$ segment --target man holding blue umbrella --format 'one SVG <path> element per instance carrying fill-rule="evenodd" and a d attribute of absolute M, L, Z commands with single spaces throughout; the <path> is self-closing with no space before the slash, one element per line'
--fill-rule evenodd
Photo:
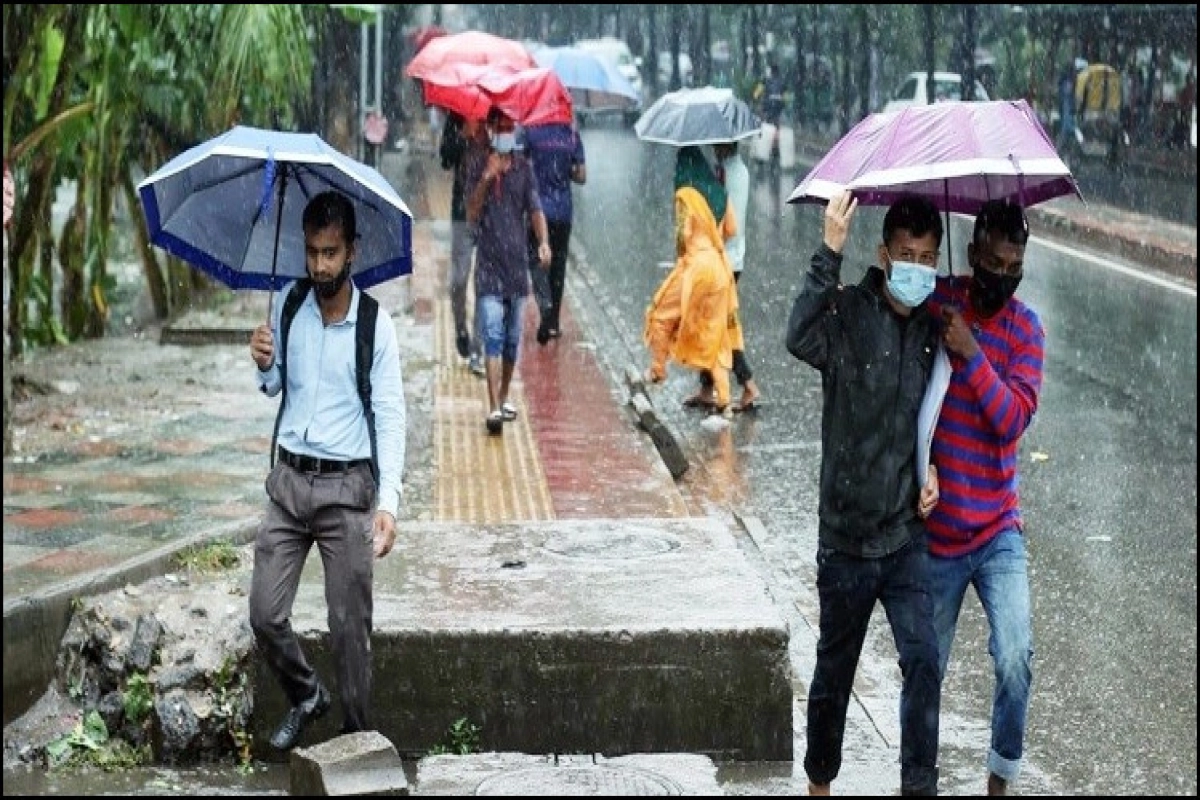
<path fill-rule="evenodd" d="M 359 235 L 354 203 L 339 191 L 325 191 L 313 196 L 302 215 L 306 276 L 282 289 L 270 323 L 257 327 L 249 346 L 261 390 L 270 397 L 282 392 L 273 440 L 278 442 L 277 457 L 265 484 L 269 503 L 257 534 L 249 605 L 250 621 L 258 645 L 288 698 L 290 709 L 269 742 L 279 751 L 292 749 L 309 723 L 325 714 L 332 698 L 303 653 L 290 621 L 302 569 L 314 542 L 322 557 L 329 628 L 343 710 L 343 732 L 367 731 L 372 697 L 371 647 L 373 559 L 388 555 L 394 545 L 405 454 L 406 413 L 396 333 L 392 318 L 350 280 Z"/>

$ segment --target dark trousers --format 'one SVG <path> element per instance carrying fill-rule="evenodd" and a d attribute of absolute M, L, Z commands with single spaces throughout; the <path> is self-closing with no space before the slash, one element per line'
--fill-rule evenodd
<path fill-rule="evenodd" d="M 807 749 L 803 764 L 811 782 L 828 785 L 840 772 L 845 723 L 857 665 L 876 601 L 882 603 L 892 630 L 902 675 L 900 707 L 901 740 L 900 753 L 902 794 L 929 795 L 937 794 L 940 693 L 937 642 L 932 622 L 932 601 L 928 586 L 928 554 L 924 544 L 911 543 L 897 553 L 878 559 L 856 558 L 821 545 L 817 555 L 820 629 L 815 670 L 808 694 L 807 717 Z"/>
<path fill-rule="evenodd" d="M 732 371 L 740 386 L 744 386 L 753 378 L 753 374 L 745 355 L 744 350 L 740 349 L 735 349 L 732 354 Z M 713 384 L 711 375 L 706 371 L 701 371 L 700 376 L 700 384 L 705 389 L 710 389 Z M 740 282 L 741 271 L 734 272 L 735 283 Z"/>
<path fill-rule="evenodd" d="M 268 507 L 256 535 L 249 608 L 250 622 L 258 646 L 293 707 L 313 698 L 320 681 L 304 655 L 290 622 L 302 570 L 313 543 L 317 545 L 323 564 L 330 645 L 337 664 L 337 686 L 344 714 L 343 732 L 367 730 L 372 691 L 371 634 L 372 629 L 373 527 L 376 487 L 369 463 L 341 473 L 308 474 L 279 462 L 266 479 Z"/>
<path fill-rule="evenodd" d="M 560 329 L 560 314 L 565 285 L 565 278 L 572 222 L 547 220 L 551 258 L 548 269 L 542 268 L 537 256 L 537 237 L 531 230 L 529 238 L 529 264 L 534 293 L 540 314 L 540 326 L 548 331 Z"/>

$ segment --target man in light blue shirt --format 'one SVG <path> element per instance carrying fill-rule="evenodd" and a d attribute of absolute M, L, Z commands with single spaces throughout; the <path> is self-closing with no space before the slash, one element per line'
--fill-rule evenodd
<path fill-rule="evenodd" d="M 344 714 L 343 733 L 370 729 L 368 714 L 372 700 L 371 648 L 373 559 L 387 555 L 394 545 L 405 454 L 406 412 L 396 331 L 390 315 L 380 310 L 376 317 L 370 371 L 370 405 L 376 440 L 373 447 L 367 413 L 357 389 L 356 326 L 366 304 L 377 304 L 349 281 L 357 224 L 352 201 L 338 192 L 324 192 L 311 199 L 302 218 L 310 289 L 295 313 L 285 339 L 279 330 L 287 287 L 275 298 L 272 325 L 261 324 L 252 335 L 250 347 L 262 391 L 270 397 L 283 392 L 278 422 L 278 458 L 267 479 L 268 507 L 257 533 L 250 599 L 250 622 L 258 644 L 288 698 L 291 708 L 270 741 L 277 750 L 291 750 L 309 722 L 323 715 L 331 704 L 330 695 L 305 657 L 289 622 L 304 562 L 316 542 L 324 567 L 328 622 Z M 275 351 L 277 335 L 286 342 L 286 353 Z"/>

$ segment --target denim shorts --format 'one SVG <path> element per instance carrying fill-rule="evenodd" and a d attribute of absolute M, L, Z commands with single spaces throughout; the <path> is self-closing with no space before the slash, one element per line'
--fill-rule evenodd
<path fill-rule="evenodd" d="M 522 312 L 527 300 L 525 296 L 504 297 L 496 295 L 483 295 L 477 299 L 476 310 L 479 331 L 483 339 L 484 353 L 488 358 L 501 357 L 510 362 L 516 362 L 518 354 L 522 329 Z"/>

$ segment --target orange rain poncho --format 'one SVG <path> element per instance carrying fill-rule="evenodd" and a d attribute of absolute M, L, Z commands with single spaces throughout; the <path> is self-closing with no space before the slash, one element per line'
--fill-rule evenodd
<path fill-rule="evenodd" d="M 643 338 L 651 354 L 650 378 L 655 381 L 664 379 L 668 358 L 686 367 L 711 372 L 718 407 L 724 409 L 729 405 L 730 389 L 729 372 L 732 365 L 732 351 L 743 347 L 741 326 L 738 320 L 738 298 L 733 273 L 725 253 L 721 231 L 704 197 L 695 188 L 684 186 L 675 192 L 675 212 L 680 233 L 679 252 L 675 264 L 655 293 L 646 313 Z"/>

